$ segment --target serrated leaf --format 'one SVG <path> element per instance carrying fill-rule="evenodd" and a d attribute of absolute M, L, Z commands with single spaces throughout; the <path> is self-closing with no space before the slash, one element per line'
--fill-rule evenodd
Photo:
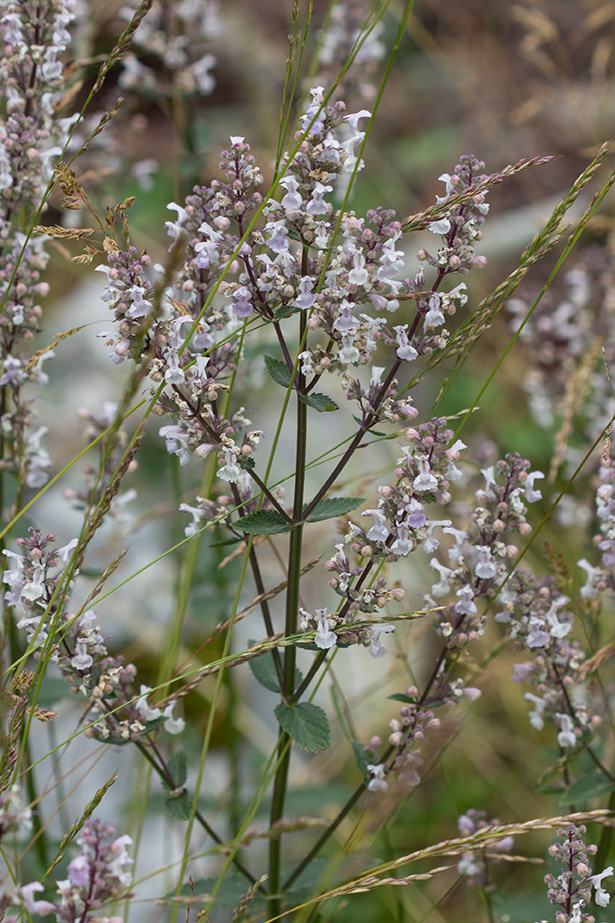
<path fill-rule="evenodd" d="M 304 702 L 293 706 L 282 703 L 275 708 L 275 715 L 282 729 L 303 749 L 309 752 L 317 752 L 328 748 L 331 744 L 329 723 L 326 715 L 322 708 L 311 703 Z"/>
<path fill-rule="evenodd" d="M 175 788 L 181 788 L 185 784 L 187 777 L 187 756 L 185 751 L 179 750 L 172 754 L 168 761 L 168 769 L 175 782 Z"/>
<path fill-rule="evenodd" d="M 274 662 L 272 651 L 266 651 L 263 654 L 253 658 L 248 661 L 250 669 L 256 680 L 265 688 L 275 693 L 280 693 L 280 686 Z M 297 667 L 295 670 L 295 689 L 299 686 L 303 678 L 301 671 Z M 255 644 L 255 640 L 249 640 L 248 644 L 251 646 Z"/>
<path fill-rule="evenodd" d="M 168 814 L 175 819 L 181 821 L 186 821 L 190 819 L 191 813 L 191 798 L 185 788 L 178 796 L 170 795 L 165 800 L 165 809 Z"/>
<path fill-rule="evenodd" d="M 359 741 L 355 739 L 350 740 L 355 760 L 357 767 L 361 773 L 366 773 L 369 762 L 369 759 L 365 750 L 365 746 Z"/>
<path fill-rule="evenodd" d="M 320 501 L 307 517 L 307 521 L 312 522 L 321 521 L 325 520 L 343 515 L 353 510 L 365 502 L 365 498 L 349 497 L 326 498 Z"/>
<path fill-rule="evenodd" d="M 339 409 L 339 406 L 332 398 L 325 394 L 321 393 L 314 393 L 307 395 L 299 395 L 299 400 L 304 403 L 320 412 L 331 412 Z"/>
<path fill-rule="evenodd" d="M 283 387 L 288 388 L 291 382 L 291 373 L 285 361 L 265 355 L 264 358 L 266 368 L 271 378 L 275 382 Z"/>
<path fill-rule="evenodd" d="M 248 514 L 239 521 L 237 525 L 243 532 L 255 535 L 277 534 L 289 531 L 291 527 L 283 516 L 279 513 L 273 510 L 263 510 L 253 512 Z"/>

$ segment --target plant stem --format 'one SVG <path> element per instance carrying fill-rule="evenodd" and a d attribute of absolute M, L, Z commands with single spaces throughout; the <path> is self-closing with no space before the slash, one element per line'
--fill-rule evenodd
<path fill-rule="evenodd" d="M 296 634 L 301 570 L 301 560 L 303 524 L 297 526 L 290 532 L 285 631 L 286 636 Z M 307 405 L 297 399 L 295 482 L 293 509 L 293 521 L 300 524 L 303 517 L 307 447 Z M 288 779 L 291 749 L 289 736 L 280 728 L 278 743 L 279 764 L 274 781 L 270 819 L 271 828 L 283 815 Z M 276 917 L 281 911 L 281 898 L 279 893 L 281 856 L 281 837 L 275 837 L 270 841 L 269 862 L 269 890 L 271 895 L 268 911 L 270 917 Z M 283 702 L 291 702 L 294 690 L 296 663 L 296 650 L 293 645 L 285 649 L 282 691 Z M 305 337 L 306 327 L 305 313 L 299 314 L 299 342 Z M 305 388 L 305 377 L 298 368 L 296 380 L 298 396 Z"/>

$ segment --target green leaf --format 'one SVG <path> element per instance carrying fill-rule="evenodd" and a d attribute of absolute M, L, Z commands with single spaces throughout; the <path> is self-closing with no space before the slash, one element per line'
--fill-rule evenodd
<path fill-rule="evenodd" d="M 169 795 L 165 800 L 165 809 L 168 814 L 175 819 L 181 821 L 186 821 L 190 819 L 191 813 L 191 806 L 192 800 L 187 790 L 183 789 L 179 795 Z"/>
<path fill-rule="evenodd" d="M 283 387 L 288 388 L 291 382 L 291 373 L 285 361 L 265 355 L 264 358 L 266 368 L 271 378 L 275 382 Z"/>
<path fill-rule="evenodd" d="M 275 693 L 280 693 L 280 686 L 274 662 L 272 651 L 267 651 L 257 657 L 253 658 L 248 662 L 251 671 L 256 680 L 265 688 Z M 299 686 L 303 678 L 300 670 L 296 667 L 295 674 L 295 689 Z M 253 640 L 249 640 L 248 644 L 251 646 L 256 642 Z"/>
<path fill-rule="evenodd" d="M 273 510 L 263 510 L 253 512 L 248 514 L 236 523 L 237 527 L 246 533 L 257 535 L 276 534 L 290 531 L 291 527 L 283 516 L 279 513 Z"/>
<path fill-rule="evenodd" d="M 331 412 L 339 409 L 339 406 L 332 398 L 325 394 L 321 393 L 314 393 L 307 395 L 299 395 L 299 400 L 304 403 L 320 412 Z"/>
<path fill-rule="evenodd" d="M 560 802 L 569 805 L 572 803 L 582 805 L 586 805 L 592 800 L 604 794 L 615 790 L 615 784 L 612 782 L 601 773 L 596 772 L 589 775 L 578 779 L 568 788 L 564 791 L 560 791 Z"/>
<path fill-rule="evenodd" d="M 365 430 L 365 434 L 374 435 L 380 437 L 387 437 L 387 434 L 383 432 L 374 430 L 375 429 L 369 429 Z M 361 428 L 363 425 L 363 421 L 357 415 L 352 415 L 354 420 L 358 423 Z"/>
<path fill-rule="evenodd" d="M 168 769 L 175 782 L 175 787 L 178 788 L 182 787 L 185 783 L 187 778 L 187 756 L 185 751 L 179 750 L 172 754 L 168 761 Z"/>
<path fill-rule="evenodd" d="M 297 903 L 308 900 L 316 891 L 320 883 L 326 874 L 330 859 L 326 857 L 316 857 L 301 873 L 288 890 L 288 896 L 292 896 L 293 903 Z"/>
<path fill-rule="evenodd" d="M 274 317 L 276 320 L 285 318 L 299 312 L 301 309 L 293 304 L 290 304 L 279 307 L 274 313 Z"/>
<path fill-rule="evenodd" d="M 389 700 L 401 702 L 408 704 L 415 704 L 415 699 L 414 699 L 403 693 L 396 693 L 388 696 L 387 697 Z"/>
<path fill-rule="evenodd" d="M 280 693 L 280 685 L 274 664 L 272 652 L 268 651 L 258 657 L 249 660 L 249 666 L 252 673 L 256 680 L 264 687 L 270 691 L 276 693 Z M 249 641 L 250 646 L 255 642 Z"/>
<path fill-rule="evenodd" d="M 369 759 L 365 750 L 365 746 L 359 741 L 355 739 L 350 740 L 353 751 L 355 760 L 357 767 L 361 773 L 366 773 Z"/>
<path fill-rule="evenodd" d="M 275 712 L 276 717 L 282 729 L 303 749 L 309 752 L 316 752 L 328 748 L 331 742 L 329 725 L 327 717 L 323 709 L 313 704 L 304 702 L 294 706 L 282 703 L 276 707 Z"/>
<path fill-rule="evenodd" d="M 307 521 L 312 522 L 321 521 L 340 516 L 345 514 L 356 508 L 365 502 L 365 498 L 349 497 L 326 498 L 320 501 L 307 517 Z"/>

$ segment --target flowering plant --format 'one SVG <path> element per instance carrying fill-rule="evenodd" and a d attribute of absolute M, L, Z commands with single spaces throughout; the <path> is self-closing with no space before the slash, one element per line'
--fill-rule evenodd
<path fill-rule="evenodd" d="M 160 859 L 167 881 L 154 891 L 160 904 L 222 919 L 228 905 L 235 919 L 317 918 L 327 901 L 342 908 L 349 896 L 428 880 L 426 895 L 451 868 L 432 865 L 436 856 L 457 856 L 457 880 L 481 891 L 495 920 L 495 862 L 524 862 L 511 852 L 521 834 L 555 827 L 562 842 L 549 851 L 565 872 L 545 878 L 558 923 L 592 922 L 588 903 L 607 906 L 604 863 L 611 843 L 605 825 L 598 846 L 584 846 L 585 822 L 605 823 L 609 809 L 575 810 L 588 784 L 593 796 L 612 791 L 609 657 L 612 643 L 601 636 L 600 607 L 614 589 L 611 417 L 593 413 L 585 429 L 603 456 L 597 472 L 595 544 L 600 557 L 577 556 L 575 572 L 551 546 L 542 557 L 532 544 L 566 490 L 554 493 L 554 476 L 576 462 L 570 412 L 558 436 L 558 460 L 549 477 L 520 451 L 499 449 L 470 426 L 470 410 L 450 402 L 449 385 L 507 302 L 516 320 L 515 335 L 529 340 L 542 311 L 511 297 L 531 268 L 554 250 L 564 231 L 564 220 L 607 156 L 602 147 L 525 250 L 516 267 L 479 304 L 474 292 L 492 190 L 549 166 L 550 157 L 525 158 L 491 175 L 475 155 L 460 156 L 432 205 L 406 218 L 375 201 L 362 208 L 356 190 L 380 98 L 413 5 L 405 4 L 383 83 L 374 82 L 385 46 L 385 3 L 368 8 L 339 0 L 322 29 L 309 89 L 300 93 L 309 22 L 294 3 L 282 122 L 272 172 L 244 135 L 231 135 L 214 176 L 176 196 L 159 259 L 153 259 L 128 220 L 135 198 L 127 195 L 101 213 L 91 188 L 101 179 L 106 136 L 119 166 L 118 127 L 136 111 L 116 101 L 94 120 L 89 111 L 115 65 L 123 91 L 143 90 L 164 105 L 212 92 L 214 59 L 206 44 L 219 32 L 217 4 L 144 1 L 121 12 L 130 21 L 104 61 L 81 109 L 67 52 L 71 40 L 82 41 L 90 9 L 84 0 L 0 0 L 4 97 L 0 128 L 1 456 L 7 714 L 0 774 L 0 835 L 6 842 L 6 873 L 0 896 L 4 913 L 53 914 L 60 923 L 119 920 L 119 902 L 154 894 L 133 878 L 133 864 L 156 854 L 147 794 L 162 784 L 170 847 Z M 484 694 L 495 659 L 519 686 L 533 748 L 547 740 L 542 775 L 564 799 L 568 815 L 499 823 L 484 808 L 465 807 L 458 822 L 459 837 L 408 851 L 389 842 L 390 860 L 376 866 L 373 828 L 389 828 L 415 792 L 427 792 L 462 721 L 493 727 Z M 76 327 L 35 348 L 44 324 L 45 277 L 54 247 L 105 276 L 96 309 L 107 314 L 97 341 L 86 324 L 90 354 L 105 354 L 105 379 L 121 375 L 120 397 L 77 415 L 88 444 L 59 470 L 44 441 L 54 427 L 68 440 L 65 413 L 37 426 L 38 389 L 54 387 L 43 361 L 61 355 Z M 38 763 L 74 746 L 115 761 L 113 774 L 81 803 L 58 812 L 63 834 L 50 836 Z M 564 327 L 544 327 L 578 379 L 591 377 L 588 319 L 578 340 L 569 310 L 561 309 Z M 92 814 L 111 805 L 116 762 L 129 788 L 128 748 L 136 753 L 139 779 L 120 833 Z M 544 355 L 528 348 L 534 412 L 557 406 Z M 389 696 L 369 720 L 353 702 L 355 676 L 372 672 Z M 70 718 L 69 696 L 81 703 L 75 729 L 40 758 L 34 720 L 54 729 Z M 345 779 L 333 800 L 320 780 L 306 814 L 294 807 L 303 774 Z M 64 489 L 62 512 L 46 507 L 57 479 L 88 451 L 83 480 Z M 615 181 L 612 173 L 596 192 L 564 248 L 563 261 Z M 125 162 L 126 174 L 145 184 L 157 165 Z M 430 869 L 398 877 L 395 870 L 425 859 Z M 60 862 L 67 868 L 53 890 L 46 881 Z M 67 216 L 57 225 L 48 220 L 50 203 Z M 38 849 L 36 862 L 20 849 L 27 840 Z M 58 768 L 54 786 L 61 793 L 65 769 Z M 142 596 L 129 596 L 143 571 Z M 572 283 L 581 310 L 579 269 Z M 589 344 L 578 365 L 574 348 Z M 595 382 L 583 394 L 603 393 Z"/>

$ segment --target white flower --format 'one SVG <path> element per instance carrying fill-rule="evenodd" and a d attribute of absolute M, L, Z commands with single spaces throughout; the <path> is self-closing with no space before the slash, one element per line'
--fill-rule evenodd
<path fill-rule="evenodd" d="M 433 233 L 437 235 L 445 235 L 450 231 L 451 227 L 451 223 L 447 218 L 443 218 L 428 225 L 428 230 Z"/>
<path fill-rule="evenodd" d="M 601 873 L 590 877 L 589 879 L 594 887 L 596 892 L 594 898 L 595 901 L 598 906 L 604 907 L 608 905 L 610 901 L 610 894 L 603 889 L 601 884 L 603 878 L 612 876 L 614 872 L 613 866 L 609 866 Z"/>
<path fill-rule="evenodd" d="M 577 742 L 577 738 L 574 732 L 574 725 L 570 716 L 566 714 L 556 713 L 556 719 L 560 727 L 560 731 L 557 736 L 557 743 L 563 748 L 573 746 L 575 746 Z"/>
<path fill-rule="evenodd" d="M 577 562 L 578 566 L 585 570 L 587 574 L 587 581 L 580 591 L 580 595 L 584 598 L 591 598 L 595 596 L 597 592 L 597 588 L 593 585 L 600 573 L 600 568 L 593 566 L 584 558 Z"/>
<path fill-rule="evenodd" d="M 384 791 L 388 790 L 388 784 L 385 779 L 385 773 L 386 769 L 385 764 L 380 764 L 376 765 L 368 764 L 367 769 L 371 776 L 371 778 L 367 786 L 368 790 L 373 792 Z"/>
<path fill-rule="evenodd" d="M 371 643 L 368 649 L 371 656 L 375 658 L 379 658 L 383 656 L 387 653 L 387 650 L 380 640 L 381 635 L 393 632 L 395 629 L 395 625 L 387 625 L 380 627 L 372 627 L 372 634 Z"/>
<path fill-rule="evenodd" d="M 533 485 L 535 480 L 544 478 L 545 475 L 539 471 L 535 471 L 529 473 L 525 482 L 525 499 L 530 503 L 538 501 L 542 498 L 542 494 L 540 490 L 534 489 Z"/>
<path fill-rule="evenodd" d="M 425 455 L 416 458 L 419 474 L 413 479 L 413 486 L 416 491 L 422 492 L 437 489 L 438 483 L 436 478 L 430 471 L 429 457 Z"/>
<path fill-rule="evenodd" d="M 529 714 L 530 724 L 537 730 L 542 730 L 544 726 L 544 719 L 542 718 L 542 714 L 546 707 L 547 703 L 542 699 L 532 693 L 528 692 L 524 696 L 525 699 L 534 703 L 535 705 L 535 710 Z"/>
<path fill-rule="evenodd" d="M 185 503 L 179 505 L 179 511 L 190 513 L 193 518 L 192 522 L 184 528 L 184 533 L 187 538 L 197 534 L 201 528 L 200 523 L 205 511 L 200 508 L 193 507 Z"/>
<path fill-rule="evenodd" d="M 93 665 L 93 659 L 87 652 L 87 643 L 83 640 L 78 640 L 76 644 L 76 654 L 71 659 L 71 664 L 74 669 L 81 671 L 86 670 Z"/>
<path fill-rule="evenodd" d="M 432 557 L 430 561 L 430 566 L 437 570 L 440 574 L 441 578 L 439 582 L 432 585 L 431 590 L 432 595 L 436 597 L 444 596 L 449 594 L 451 588 L 447 578 L 453 573 L 452 569 L 445 566 L 440 563 L 437 558 Z"/>
<path fill-rule="evenodd" d="M 314 640 L 317 647 L 324 650 L 329 649 L 335 646 L 337 642 L 337 638 L 334 632 L 331 631 L 327 617 L 327 608 L 316 610 L 315 614 L 318 616 L 318 629 Z"/>
<path fill-rule="evenodd" d="M 380 509 L 371 509 L 361 513 L 362 516 L 372 516 L 376 521 L 366 534 L 369 541 L 376 541 L 385 542 L 389 536 L 389 530 L 386 525 L 386 518 Z"/>

